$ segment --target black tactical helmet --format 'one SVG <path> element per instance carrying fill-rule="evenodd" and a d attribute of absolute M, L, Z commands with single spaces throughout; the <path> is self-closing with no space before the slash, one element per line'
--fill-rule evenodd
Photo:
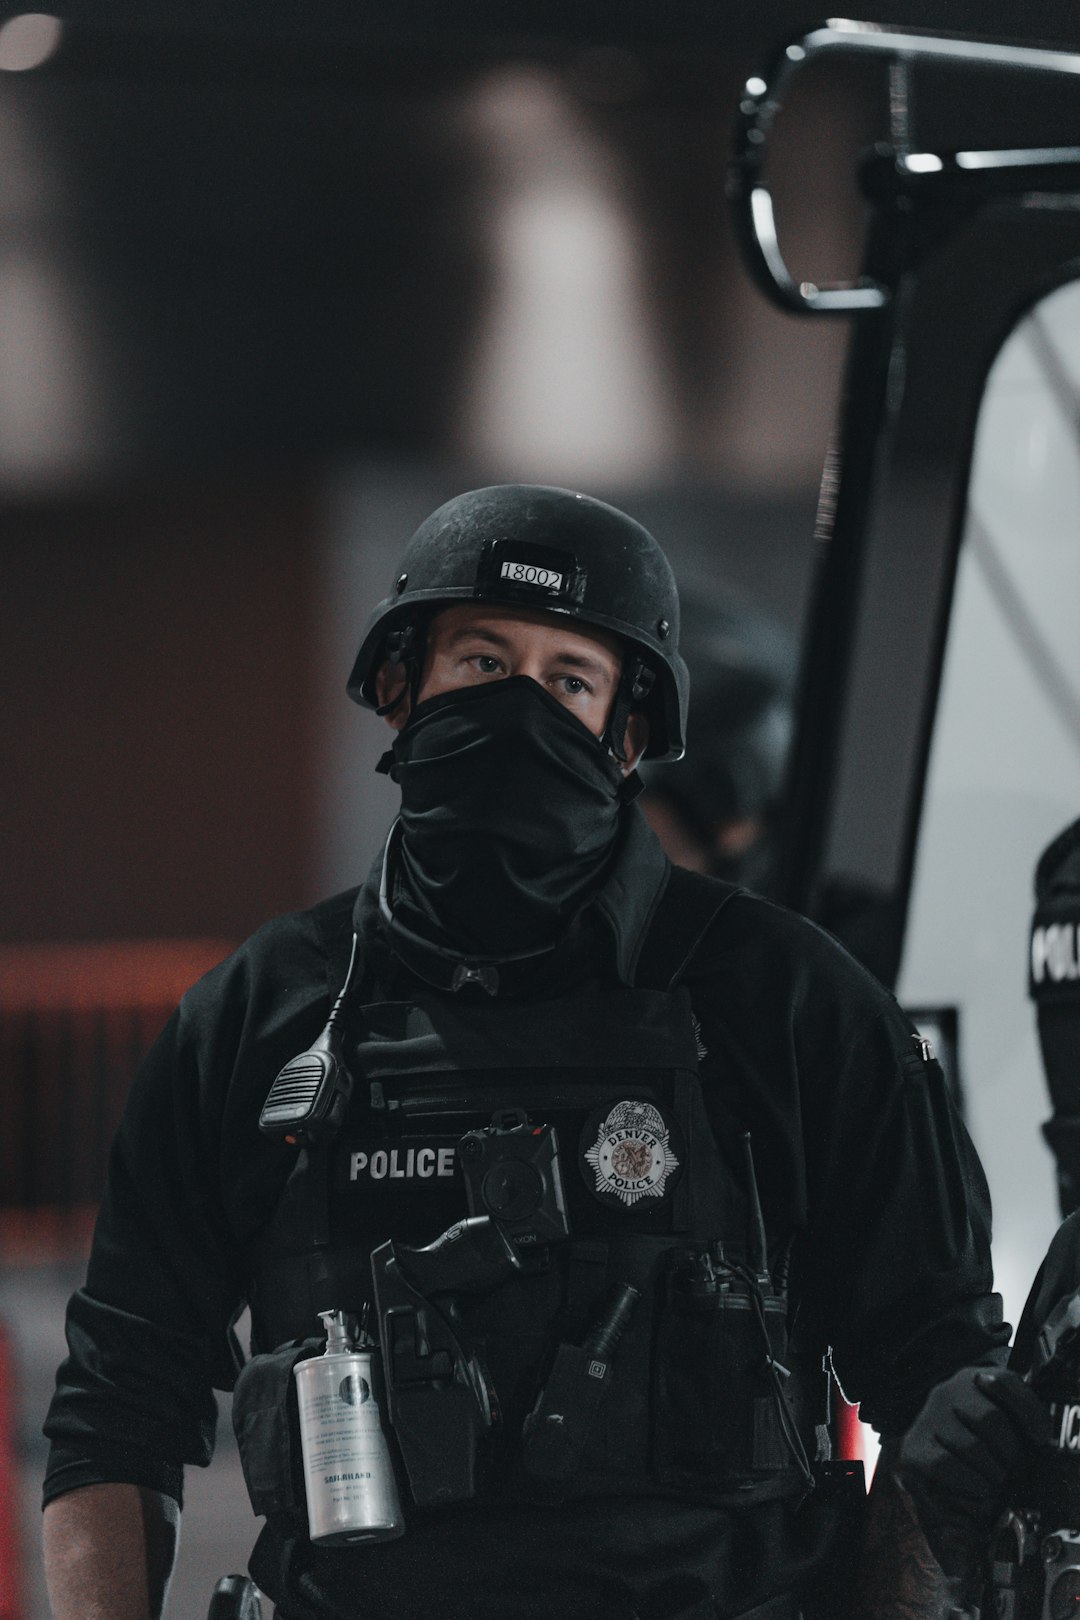
<path fill-rule="evenodd" d="M 784 629 L 763 613 L 733 601 L 730 592 L 724 596 L 683 591 L 681 643 L 693 683 L 694 705 L 688 732 L 689 753 L 677 772 L 660 763 L 643 773 L 645 786 L 671 798 L 690 829 L 707 845 L 711 845 L 718 822 L 748 818 L 765 819 L 780 805 L 790 744 L 796 663 L 794 644 Z"/>
<path fill-rule="evenodd" d="M 376 707 L 375 674 L 408 625 L 422 625 L 433 610 L 460 601 L 492 602 L 558 613 L 616 634 L 638 653 L 645 673 L 637 680 L 628 657 L 624 662 L 624 679 L 636 685 L 634 700 L 651 722 L 647 757 L 674 760 L 683 754 L 689 675 L 678 652 L 679 604 L 673 572 L 657 542 L 639 523 L 604 502 L 563 489 L 529 485 L 501 485 L 461 494 L 443 505 L 422 524 L 407 547 L 392 592 L 372 613 L 348 685 L 349 695 L 360 704 Z"/>

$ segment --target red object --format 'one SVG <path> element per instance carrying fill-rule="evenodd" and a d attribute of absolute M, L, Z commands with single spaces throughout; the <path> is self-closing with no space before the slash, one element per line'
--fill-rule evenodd
<path fill-rule="evenodd" d="M 10 1339 L 4 1326 L 0 1322 L 0 1620 L 23 1620 L 22 1585 L 22 1539 L 19 1519 L 20 1483 L 16 1455 L 15 1374 Z"/>
<path fill-rule="evenodd" d="M 190 985 L 235 948 L 230 942 L 218 939 L 184 938 L 38 945 L 0 945 L 0 1012 L 63 1012 L 149 1009 L 170 1012 Z"/>
<path fill-rule="evenodd" d="M 839 1398 L 836 1403 L 836 1415 L 835 1419 L 837 1455 L 840 1460 L 865 1461 L 866 1457 L 858 1406 L 849 1405 Z"/>

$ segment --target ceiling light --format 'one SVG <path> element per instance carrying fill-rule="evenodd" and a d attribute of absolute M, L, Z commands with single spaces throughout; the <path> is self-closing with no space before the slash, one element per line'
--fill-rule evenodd
<path fill-rule="evenodd" d="M 27 13 L 15 16 L 0 25 L 0 70 L 14 72 L 25 71 L 39 67 L 53 55 L 60 43 L 64 26 L 58 17 L 41 13 Z"/>

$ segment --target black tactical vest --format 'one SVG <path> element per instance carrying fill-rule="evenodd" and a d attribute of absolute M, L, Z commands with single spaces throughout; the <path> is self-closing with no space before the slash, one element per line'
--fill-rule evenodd
<path fill-rule="evenodd" d="M 559 1479 L 556 1497 L 647 1493 L 722 1504 L 760 1501 L 806 1488 L 795 1430 L 801 1396 L 787 1354 L 785 1298 L 767 1273 L 741 1120 L 706 1113 L 699 1074 L 696 1030 L 687 989 L 589 985 L 540 1004 L 492 1000 L 479 991 L 365 1005 L 353 1011 L 348 1052 L 354 1084 L 349 1113 L 335 1142 L 302 1154 L 253 1262 L 253 1346 L 261 1351 L 317 1333 L 320 1310 L 360 1311 L 372 1300 L 371 1255 L 385 1243 L 421 1249 L 479 1208 L 457 1144 L 514 1109 L 519 1133 L 556 1142 L 568 1236 L 521 1244 L 522 1267 L 495 1285 L 453 1300 L 454 1328 L 484 1366 L 496 1417 L 479 1459 L 475 1492 L 543 1499 L 554 1487 L 530 1470 L 529 1423 L 565 1354 L 579 1357 L 608 1301 L 629 1285 L 635 1302 L 608 1369 L 609 1382 Z M 668 941 L 645 954 L 650 978 L 665 983 L 687 952 L 672 948 L 689 921 L 675 912 L 684 874 L 666 896 Z M 708 920 L 732 891 L 710 886 Z M 699 891 L 695 941 L 706 922 Z"/>

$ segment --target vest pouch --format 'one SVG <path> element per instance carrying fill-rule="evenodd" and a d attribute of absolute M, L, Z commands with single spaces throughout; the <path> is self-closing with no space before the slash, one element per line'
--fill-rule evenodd
<path fill-rule="evenodd" d="M 708 1499 L 729 1497 L 743 1504 L 789 1494 L 801 1485 L 785 1437 L 767 1356 L 785 1366 L 787 1354 L 786 1301 L 772 1294 L 761 1296 L 768 1346 L 753 1298 L 741 1283 L 694 1297 L 677 1266 L 668 1270 L 655 1354 L 652 1436 L 653 1473 L 661 1485 Z M 787 1420 L 794 1425 L 794 1416 L 787 1402 Z"/>
<path fill-rule="evenodd" d="M 254 1513 L 260 1516 L 284 1516 L 307 1532 L 306 1499 L 300 1446 L 299 1421 L 293 1369 L 300 1361 L 320 1355 L 326 1346 L 323 1339 L 295 1340 L 270 1353 L 256 1355 L 245 1366 L 238 1377 L 233 1398 L 232 1416 L 244 1477 Z"/>
<path fill-rule="evenodd" d="M 571 1261 L 568 1307 L 562 1322 L 573 1336 L 557 1346 L 544 1375 L 540 1392 L 524 1428 L 522 1459 L 528 1492 L 543 1502 L 599 1494 L 634 1494 L 648 1490 L 648 1404 L 651 1326 L 655 1296 L 647 1260 L 656 1244 L 642 1240 L 633 1282 L 628 1282 L 626 1253 L 616 1250 L 614 1264 L 598 1264 L 607 1246 L 578 1243 Z"/>

